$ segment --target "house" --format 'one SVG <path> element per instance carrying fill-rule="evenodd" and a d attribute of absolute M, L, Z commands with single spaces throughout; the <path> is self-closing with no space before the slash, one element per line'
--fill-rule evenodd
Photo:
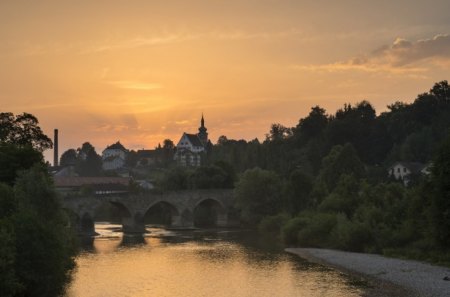
<path fill-rule="evenodd" d="M 119 142 L 121 141 L 117 141 L 117 142 L 107 147 L 102 153 L 102 168 L 105 170 L 115 170 L 124 167 L 125 163 L 126 155 L 129 151 Z"/>
<path fill-rule="evenodd" d="M 390 176 L 392 176 L 396 179 L 398 180 L 402 180 L 406 186 L 408 184 L 411 177 L 411 175 L 426 175 L 430 172 L 428 171 L 429 165 L 428 166 L 422 163 L 416 162 L 397 162 L 393 164 L 393 165 L 389 167 L 388 171 Z"/>
<path fill-rule="evenodd" d="M 137 165 L 142 166 L 151 165 L 153 165 L 157 162 L 158 158 L 158 152 L 155 150 L 149 150 L 143 149 L 137 151 Z"/>
<path fill-rule="evenodd" d="M 192 166 L 197 167 L 201 165 L 202 161 L 202 157 L 207 153 L 207 148 L 212 144 L 208 139 L 207 127 L 206 129 L 203 114 L 201 120 L 199 129 L 199 133 L 195 134 L 191 134 L 184 132 L 176 146 L 176 152 L 174 156 L 174 160 L 176 160 L 179 165 L 184 166 Z"/>

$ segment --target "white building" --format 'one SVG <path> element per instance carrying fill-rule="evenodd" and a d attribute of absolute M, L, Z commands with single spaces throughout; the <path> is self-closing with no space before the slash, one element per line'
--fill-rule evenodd
<path fill-rule="evenodd" d="M 418 174 L 420 175 L 425 174 L 425 175 L 429 173 L 428 168 L 430 167 L 418 162 L 396 162 L 388 169 L 389 175 L 394 177 L 395 179 L 403 181 L 405 185 L 407 185 L 412 174 Z"/>
<path fill-rule="evenodd" d="M 199 134 L 192 134 L 184 133 L 181 137 L 176 146 L 176 152 L 174 156 L 174 160 L 176 160 L 179 165 L 184 166 L 192 166 L 197 167 L 201 165 L 202 155 L 206 154 L 206 149 L 209 144 L 207 129 L 204 125 L 204 119 L 202 114 L 201 122 L 201 126 L 199 128 Z"/>
<path fill-rule="evenodd" d="M 126 148 L 118 141 L 118 142 L 107 147 L 102 153 L 102 168 L 105 170 L 115 170 L 124 167 L 127 152 L 128 152 Z"/>

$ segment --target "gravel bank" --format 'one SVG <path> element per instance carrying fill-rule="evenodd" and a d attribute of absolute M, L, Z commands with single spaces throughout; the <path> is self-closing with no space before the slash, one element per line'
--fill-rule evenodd
<path fill-rule="evenodd" d="M 375 291 L 369 294 L 371 296 L 385 296 L 386 292 L 390 292 L 388 296 L 450 297 L 450 281 L 442 280 L 446 276 L 450 277 L 450 268 L 435 266 L 421 262 L 409 260 L 404 260 L 389 258 L 378 255 L 346 252 L 326 249 L 302 248 L 289 248 L 285 250 L 308 260 L 319 263 L 332 266 L 341 270 L 348 271 L 367 276 L 374 281 Z"/>

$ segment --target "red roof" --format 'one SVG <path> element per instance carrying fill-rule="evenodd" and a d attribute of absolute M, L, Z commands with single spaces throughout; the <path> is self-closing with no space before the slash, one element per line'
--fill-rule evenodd
<path fill-rule="evenodd" d="M 80 187 L 86 185 L 92 185 L 113 184 L 118 184 L 128 186 L 129 184 L 129 178 L 123 177 L 56 177 L 55 175 L 54 180 L 55 187 Z"/>

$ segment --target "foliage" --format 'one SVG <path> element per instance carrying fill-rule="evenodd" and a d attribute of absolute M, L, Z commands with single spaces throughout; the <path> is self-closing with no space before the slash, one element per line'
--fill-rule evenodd
<path fill-rule="evenodd" d="M 271 216 L 267 216 L 262 219 L 259 224 L 258 227 L 259 232 L 261 233 L 276 234 L 274 235 L 280 234 L 283 226 L 289 221 L 290 217 L 287 213 L 281 213 L 276 215 Z"/>
<path fill-rule="evenodd" d="M 441 146 L 433 162 L 432 175 L 431 183 L 434 190 L 431 197 L 431 204 L 430 217 L 435 237 L 438 243 L 446 247 L 450 247 L 450 135 Z M 446 94 L 449 95 L 448 91 Z"/>
<path fill-rule="evenodd" d="M 275 172 L 255 168 L 245 171 L 236 186 L 235 191 L 235 195 L 237 202 L 237 206 L 241 211 L 241 218 L 247 223 L 252 224 L 256 224 L 261 220 L 263 216 L 272 215 L 276 214 L 283 207 L 282 194 L 282 184 L 280 179 Z"/>
<path fill-rule="evenodd" d="M 319 178 L 323 180 L 329 190 L 335 189 L 334 188 L 340 179 L 343 174 L 353 175 L 358 179 L 363 177 L 365 173 L 364 165 L 359 159 L 357 155 L 355 150 L 352 145 L 349 143 L 343 146 L 338 145 L 333 147 L 328 155 L 323 159 L 322 164 L 322 168 L 319 174 Z"/>
<path fill-rule="evenodd" d="M 18 177 L 13 190 L 6 185 L 0 186 L 2 211 L 0 218 L 0 236 L 5 244 L 0 250 L 0 258 L 5 260 L 0 266 L 2 270 L 0 281 L 2 285 L 2 291 L 11 296 L 21 295 L 26 296 L 59 296 L 69 278 L 69 272 L 74 266 L 74 238 L 67 226 L 67 217 L 62 211 L 48 175 L 43 167 L 38 165 L 23 173 Z"/>
<path fill-rule="evenodd" d="M 2 136 L 16 137 L 17 143 L 10 143 L 3 138 L 0 144 L 0 290 L 2 296 L 60 296 L 69 277 L 69 273 L 74 266 L 75 243 L 73 233 L 67 224 L 68 220 L 60 205 L 50 177 L 44 164 L 41 150 L 47 147 L 46 137 L 42 136 L 36 120 L 33 116 L 26 114 L 22 117 L 16 117 L 16 122 L 12 123 L 5 120 L 5 114 L 2 114 Z M 8 119 L 15 119 L 12 115 Z M 5 129 L 12 129 L 8 133 Z"/>
<path fill-rule="evenodd" d="M 450 251 L 450 139 L 448 135 L 450 131 L 450 88 L 446 80 L 435 84 L 430 91 L 417 96 L 413 103 L 396 102 L 378 116 L 370 102 L 363 101 L 354 105 L 346 104 L 333 115 L 329 114 L 321 107 L 315 106 L 305 118 L 300 119 L 296 127 L 291 128 L 278 124 L 273 124 L 264 142 L 255 141 L 231 140 L 222 135 L 213 150 L 211 160 L 225 160 L 234 166 L 241 175 L 235 190 L 237 201 L 244 222 L 260 223 L 259 228 L 264 232 L 276 233 L 285 218 L 281 213 L 288 213 L 294 217 L 284 223 L 280 233 L 285 243 L 360 251 L 396 254 L 400 252 L 422 259 L 434 259 L 441 262 L 450 262 Z M 398 161 L 420 162 L 432 165 L 431 176 L 415 173 L 409 176 L 410 182 L 407 187 L 387 174 L 388 166 Z M 264 178 L 262 172 L 273 177 L 273 181 Z"/>
<path fill-rule="evenodd" d="M 32 114 L 26 113 L 14 116 L 13 114 L 8 112 L 4 113 L 0 113 L 0 143 L 12 144 L 21 147 L 25 147 L 30 146 L 34 149 L 40 152 L 44 151 L 46 149 L 52 148 L 52 142 L 42 131 L 38 124 L 39 124 L 38 119 L 34 116 Z"/>
<path fill-rule="evenodd" d="M 60 166 L 67 166 L 76 165 L 77 161 L 77 153 L 75 149 L 69 149 L 63 153 L 60 158 Z"/>
<path fill-rule="evenodd" d="M 161 176 L 158 182 L 158 186 L 161 190 L 165 191 L 174 190 L 183 190 L 188 189 L 189 184 L 188 180 L 190 172 L 187 168 L 181 167 L 174 167 L 165 172 L 165 174 Z"/>
<path fill-rule="evenodd" d="M 10 185 L 14 184 L 18 171 L 31 168 L 35 163 L 43 163 L 43 158 L 42 154 L 34 149 L 30 146 L 19 146 L 12 144 L 4 143 L 0 143 L 0 181 L 6 183 Z"/>
<path fill-rule="evenodd" d="M 100 176 L 103 174 L 102 169 L 102 160 L 100 155 L 96 152 L 95 148 L 88 142 L 84 142 L 81 147 L 76 150 L 74 149 L 69 149 L 62 154 L 60 160 L 60 166 L 75 166 L 75 172 L 80 176 Z"/>
<path fill-rule="evenodd" d="M 78 156 L 76 165 L 75 170 L 80 176 L 100 176 L 102 171 L 102 161 L 101 156 L 97 154 L 94 147 L 88 142 L 83 143 L 82 147 L 78 149 Z"/>
<path fill-rule="evenodd" d="M 313 188 L 313 183 L 312 178 L 301 171 L 297 169 L 290 174 L 289 179 L 287 185 L 287 190 L 289 198 L 289 209 L 292 214 L 296 214 L 312 206 L 313 202 L 310 194 Z"/>
<path fill-rule="evenodd" d="M 189 184 L 190 188 L 197 189 L 220 188 L 225 188 L 225 183 L 227 179 L 227 173 L 221 168 L 217 166 L 203 166 L 195 169 L 189 177 Z"/>

